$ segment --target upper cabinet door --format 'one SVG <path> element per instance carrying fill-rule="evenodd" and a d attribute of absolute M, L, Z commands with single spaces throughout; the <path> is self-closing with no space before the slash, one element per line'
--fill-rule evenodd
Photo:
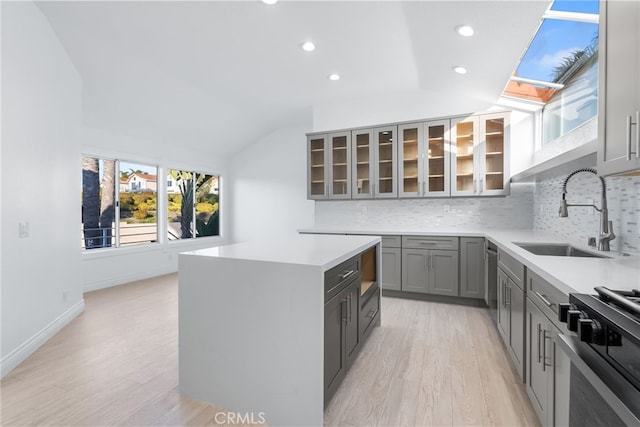
<path fill-rule="evenodd" d="M 397 126 L 374 128 L 374 138 L 376 154 L 376 169 L 375 173 L 376 179 L 374 185 L 374 197 L 379 198 L 388 198 L 397 197 L 397 160 L 396 156 L 397 150 L 397 140 L 396 136 L 397 130 Z"/>
<path fill-rule="evenodd" d="M 367 129 L 365 130 L 356 130 L 352 131 L 352 160 L 353 158 L 352 169 L 353 174 L 352 183 L 352 198 L 369 198 L 373 197 L 373 189 L 375 164 L 375 153 L 373 141 L 373 129 Z"/>
<path fill-rule="evenodd" d="M 308 167 L 307 171 L 308 175 L 307 184 L 307 197 L 310 199 L 326 199 L 329 193 L 328 174 L 328 141 L 325 135 L 307 136 L 307 163 Z"/>
<path fill-rule="evenodd" d="M 422 197 L 424 194 L 424 150 L 423 123 L 421 123 L 402 125 L 398 126 L 398 131 L 399 143 L 398 141 L 399 175 L 398 181 L 399 189 L 399 197 Z"/>
<path fill-rule="evenodd" d="M 328 138 L 330 147 L 329 163 L 330 165 L 330 175 L 329 198 L 334 199 L 345 199 L 351 197 L 351 132 L 331 133 Z"/>
<path fill-rule="evenodd" d="M 477 169 L 477 159 L 479 148 L 479 120 L 477 116 L 472 116 L 467 118 L 453 119 L 451 123 L 452 156 L 451 161 L 451 196 L 472 196 L 479 195 Z"/>
<path fill-rule="evenodd" d="M 510 178 L 509 171 L 510 146 L 509 141 L 510 130 L 508 113 L 498 113 L 479 116 L 480 122 L 480 143 L 478 161 L 479 170 L 478 177 L 479 180 L 478 185 L 479 195 L 493 196 L 498 195 L 504 195 L 509 193 L 509 182 Z"/>
<path fill-rule="evenodd" d="M 616 174 L 640 169 L 640 78 L 640 5 L 639 1 L 600 1 L 599 53 L 599 74 L 598 157 L 598 174 L 603 175 Z"/>
<path fill-rule="evenodd" d="M 423 145 L 424 149 L 424 174 L 423 195 L 427 197 L 445 197 L 451 195 L 450 184 L 450 156 L 451 152 L 450 129 L 450 120 L 439 120 L 425 123 L 424 128 L 425 140 Z"/>

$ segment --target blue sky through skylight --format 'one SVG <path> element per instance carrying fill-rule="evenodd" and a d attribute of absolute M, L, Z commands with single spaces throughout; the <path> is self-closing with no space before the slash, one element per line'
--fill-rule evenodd
<path fill-rule="evenodd" d="M 583 50 L 590 45 L 598 34 L 598 24 L 560 19 L 544 19 L 529 47 L 521 61 L 516 74 L 520 77 L 543 81 L 553 81 L 554 68 L 560 65 L 563 59 L 576 51 Z M 585 1 L 555 1 L 550 10 L 586 13 L 598 13 L 598 2 L 593 0 Z"/>
<path fill-rule="evenodd" d="M 599 14 L 599 0 L 556 0 L 551 7 L 551 10 L 584 13 Z"/>

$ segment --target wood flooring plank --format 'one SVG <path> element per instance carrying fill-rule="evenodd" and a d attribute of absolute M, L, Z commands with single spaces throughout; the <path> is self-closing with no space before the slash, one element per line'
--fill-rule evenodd
<path fill-rule="evenodd" d="M 1 381 L 0 397 L 1 408 L 0 425 L 111 425 L 115 426 L 220 425 L 225 409 L 178 395 L 177 275 L 173 274 L 88 293 L 85 297 L 85 311 Z M 514 374 L 499 337 L 485 310 L 476 307 L 382 297 L 382 327 L 375 328 L 325 413 L 325 425 L 344 427 L 370 425 L 402 426 L 505 425 L 539 426 L 522 384 Z"/>

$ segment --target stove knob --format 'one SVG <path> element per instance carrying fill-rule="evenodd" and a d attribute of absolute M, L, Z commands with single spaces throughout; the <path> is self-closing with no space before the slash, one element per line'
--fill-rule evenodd
<path fill-rule="evenodd" d="M 586 318 L 586 315 L 581 311 L 579 310 L 575 310 L 571 309 L 573 310 L 568 310 L 567 315 L 567 326 L 570 331 L 577 332 L 578 326 L 578 319 Z"/>
<path fill-rule="evenodd" d="M 569 310 L 575 310 L 576 308 L 573 304 L 569 303 L 560 303 L 559 306 L 558 318 L 560 322 L 567 323 L 567 314 Z"/>
<path fill-rule="evenodd" d="M 592 336 L 591 343 L 598 345 L 605 345 L 605 336 L 604 329 L 600 322 L 596 320 L 592 320 L 592 324 L 591 329 L 592 329 L 591 336 Z"/>
<path fill-rule="evenodd" d="M 586 319 L 582 318 L 577 320 L 577 333 L 579 338 L 582 342 L 589 343 L 593 343 L 593 325 L 594 321 L 591 319 Z"/>

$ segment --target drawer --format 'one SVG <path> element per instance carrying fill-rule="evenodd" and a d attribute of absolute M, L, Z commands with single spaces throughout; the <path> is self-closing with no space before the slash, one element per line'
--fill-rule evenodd
<path fill-rule="evenodd" d="M 359 256 L 352 258 L 325 272 L 325 302 L 329 301 L 333 297 L 338 294 L 341 290 L 355 279 L 359 280 L 360 276 L 359 265 Z"/>
<path fill-rule="evenodd" d="M 512 279 L 521 289 L 525 289 L 524 285 L 525 275 L 525 268 L 523 264 L 518 261 L 514 258 L 499 249 L 498 252 L 498 264 Z"/>
<path fill-rule="evenodd" d="M 459 245 L 458 241 L 459 241 L 458 237 L 440 236 L 402 236 L 402 248 L 430 249 L 458 250 Z"/>
<path fill-rule="evenodd" d="M 376 293 L 375 291 L 362 306 L 360 313 L 360 325 L 361 335 L 367 334 L 374 320 L 378 314 L 380 306 L 379 290 L 376 289 Z"/>
<path fill-rule="evenodd" d="M 567 326 L 559 322 L 558 317 L 559 304 L 569 302 L 569 297 L 560 291 L 540 276 L 528 269 L 526 273 L 527 279 L 527 294 L 534 304 L 539 307 L 548 318 L 562 330 Z"/>
<path fill-rule="evenodd" d="M 393 235 L 395 236 L 381 236 L 382 243 L 382 247 L 385 248 L 401 248 L 402 242 L 402 237 L 398 235 Z"/>

